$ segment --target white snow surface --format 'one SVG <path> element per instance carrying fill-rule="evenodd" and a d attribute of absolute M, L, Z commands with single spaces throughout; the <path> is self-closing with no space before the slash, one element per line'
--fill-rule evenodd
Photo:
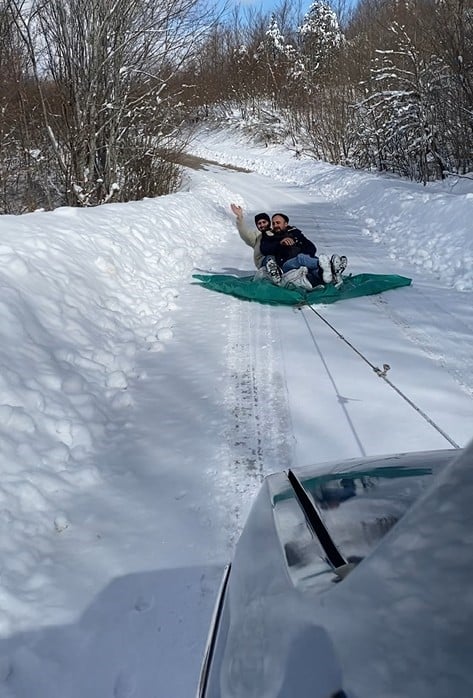
<path fill-rule="evenodd" d="M 247 173 L 211 164 L 188 172 L 182 192 L 141 202 L 0 217 L 1 296 L 0 389 L 0 698 L 185 698 L 194 695 L 210 617 L 223 566 L 228 561 L 263 476 L 288 467 L 375 454 L 464 446 L 472 436 L 473 396 L 471 341 L 473 330 L 473 180 L 464 178 L 425 186 L 300 158 L 284 147 L 256 147 L 234 131 L 202 131 L 192 147 L 196 156 L 253 170 Z M 193 283 L 193 272 L 252 274 L 252 250 L 239 239 L 229 206 L 232 201 L 243 205 L 250 225 L 257 211 L 282 211 L 315 242 L 320 252 L 348 254 L 350 273 L 395 273 L 410 277 L 413 285 L 378 295 L 314 307 L 339 335 L 311 310 L 259 305 L 209 291 Z M 388 377 L 397 390 L 378 377 L 362 357 L 377 367 L 389 364 Z"/>

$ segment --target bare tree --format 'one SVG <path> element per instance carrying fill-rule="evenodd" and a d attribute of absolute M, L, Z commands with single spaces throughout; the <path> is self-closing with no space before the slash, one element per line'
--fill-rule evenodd
<path fill-rule="evenodd" d="M 0 2 L 0 189 L 0 213 L 19 213 L 34 209 L 48 199 L 47 189 L 40 186 L 36 174 L 47 169 L 44 158 L 39 157 L 36 125 L 37 125 L 38 102 L 35 90 L 31 89 L 31 67 L 22 42 L 15 28 L 12 16 L 5 2 Z"/>
<path fill-rule="evenodd" d="M 80 0 L 33 0 L 26 5 L 25 0 L 6 0 L 29 54 L 42 109 L 43 124 L 55 154 L 66 201 L 86 205 L 108 201 L 113 197 L 124 200 L 166 190 L 166 178 L 172 187 L 177 179 L 166 153 L 178 147 L 182 111 L 179 105 L 182 88 L 173 79 L 198 43 L 199 35 L 207 30 L 211 19 L 209 11 L 197 0 Z"/>

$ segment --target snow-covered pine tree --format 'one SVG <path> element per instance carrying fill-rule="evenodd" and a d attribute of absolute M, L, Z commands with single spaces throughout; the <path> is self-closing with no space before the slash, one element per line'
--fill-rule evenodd
<path fill-rule="evenodd" d="M 330 69 L 330 60 L 336 50 L 342 45 L 344 37 L 339 25 L 337 16 L 329 3 L 322 0 L 315 0 L 309 8 L 299 28 L 301 57 L 305 67 L 306 83 L 308 92 L 314 91 L 320 72 L 320 80 L 324 79 L 323 73 Z"/>
<path fill-rule="evenodd" d="M 395 48 L 389 49 L 378 49 L 372 65 L 372 76 L 369 95 L 357 104 L 360 121 L 360 138 L 365 140 L 366 151 L 379 169 L 388 170 L 424 182 L 442 175 L 442 161 L 437 146 L 437 137 L 439 126 L 437 119 L 437 109 L 442 88 L 447 76 L 445 67 L 437 57 L 426 58 L 417 48 L 405 28 L 394 22 L 391 27 Z"/>

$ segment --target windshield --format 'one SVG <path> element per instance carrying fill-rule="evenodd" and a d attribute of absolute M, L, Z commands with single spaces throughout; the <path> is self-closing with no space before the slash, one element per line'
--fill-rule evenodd
<path fill-rule="evenodd" d="M 334 473 L 302 480 L 302 484 L 310 499 L 317 509 L 334 542 L 348 561 L 365 556 L 403 515 L 409 507 L 423 491 L 430 480 L 431 468 L 410 468 L 399 466 L 369 469 L 365 471 Z"/>

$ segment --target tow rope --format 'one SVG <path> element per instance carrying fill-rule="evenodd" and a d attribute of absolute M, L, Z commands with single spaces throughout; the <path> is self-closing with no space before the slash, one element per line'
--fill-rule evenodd
<path fill-rule="evenodd" d="M 370 362 L 369 359 L 348 340 L 325 318 L 311 305 L 305 305 L 298 308 L 302 315 L 307 326 L 310 332 L 310 328 L 307 319 L 302 311 L 302 307 L 308 308 L 321 320 L 366 363 L 370 366 L 377 376 L 381 378 L 404 400 L 431 426 L 457 450 L 461 447 L 443 430 L 417 405 L 409 398 L 395 385 L 387 377 L 387 373 L 390 369 L 389 364 L 383 364 L 383 368 L 381 369 Z"/>

